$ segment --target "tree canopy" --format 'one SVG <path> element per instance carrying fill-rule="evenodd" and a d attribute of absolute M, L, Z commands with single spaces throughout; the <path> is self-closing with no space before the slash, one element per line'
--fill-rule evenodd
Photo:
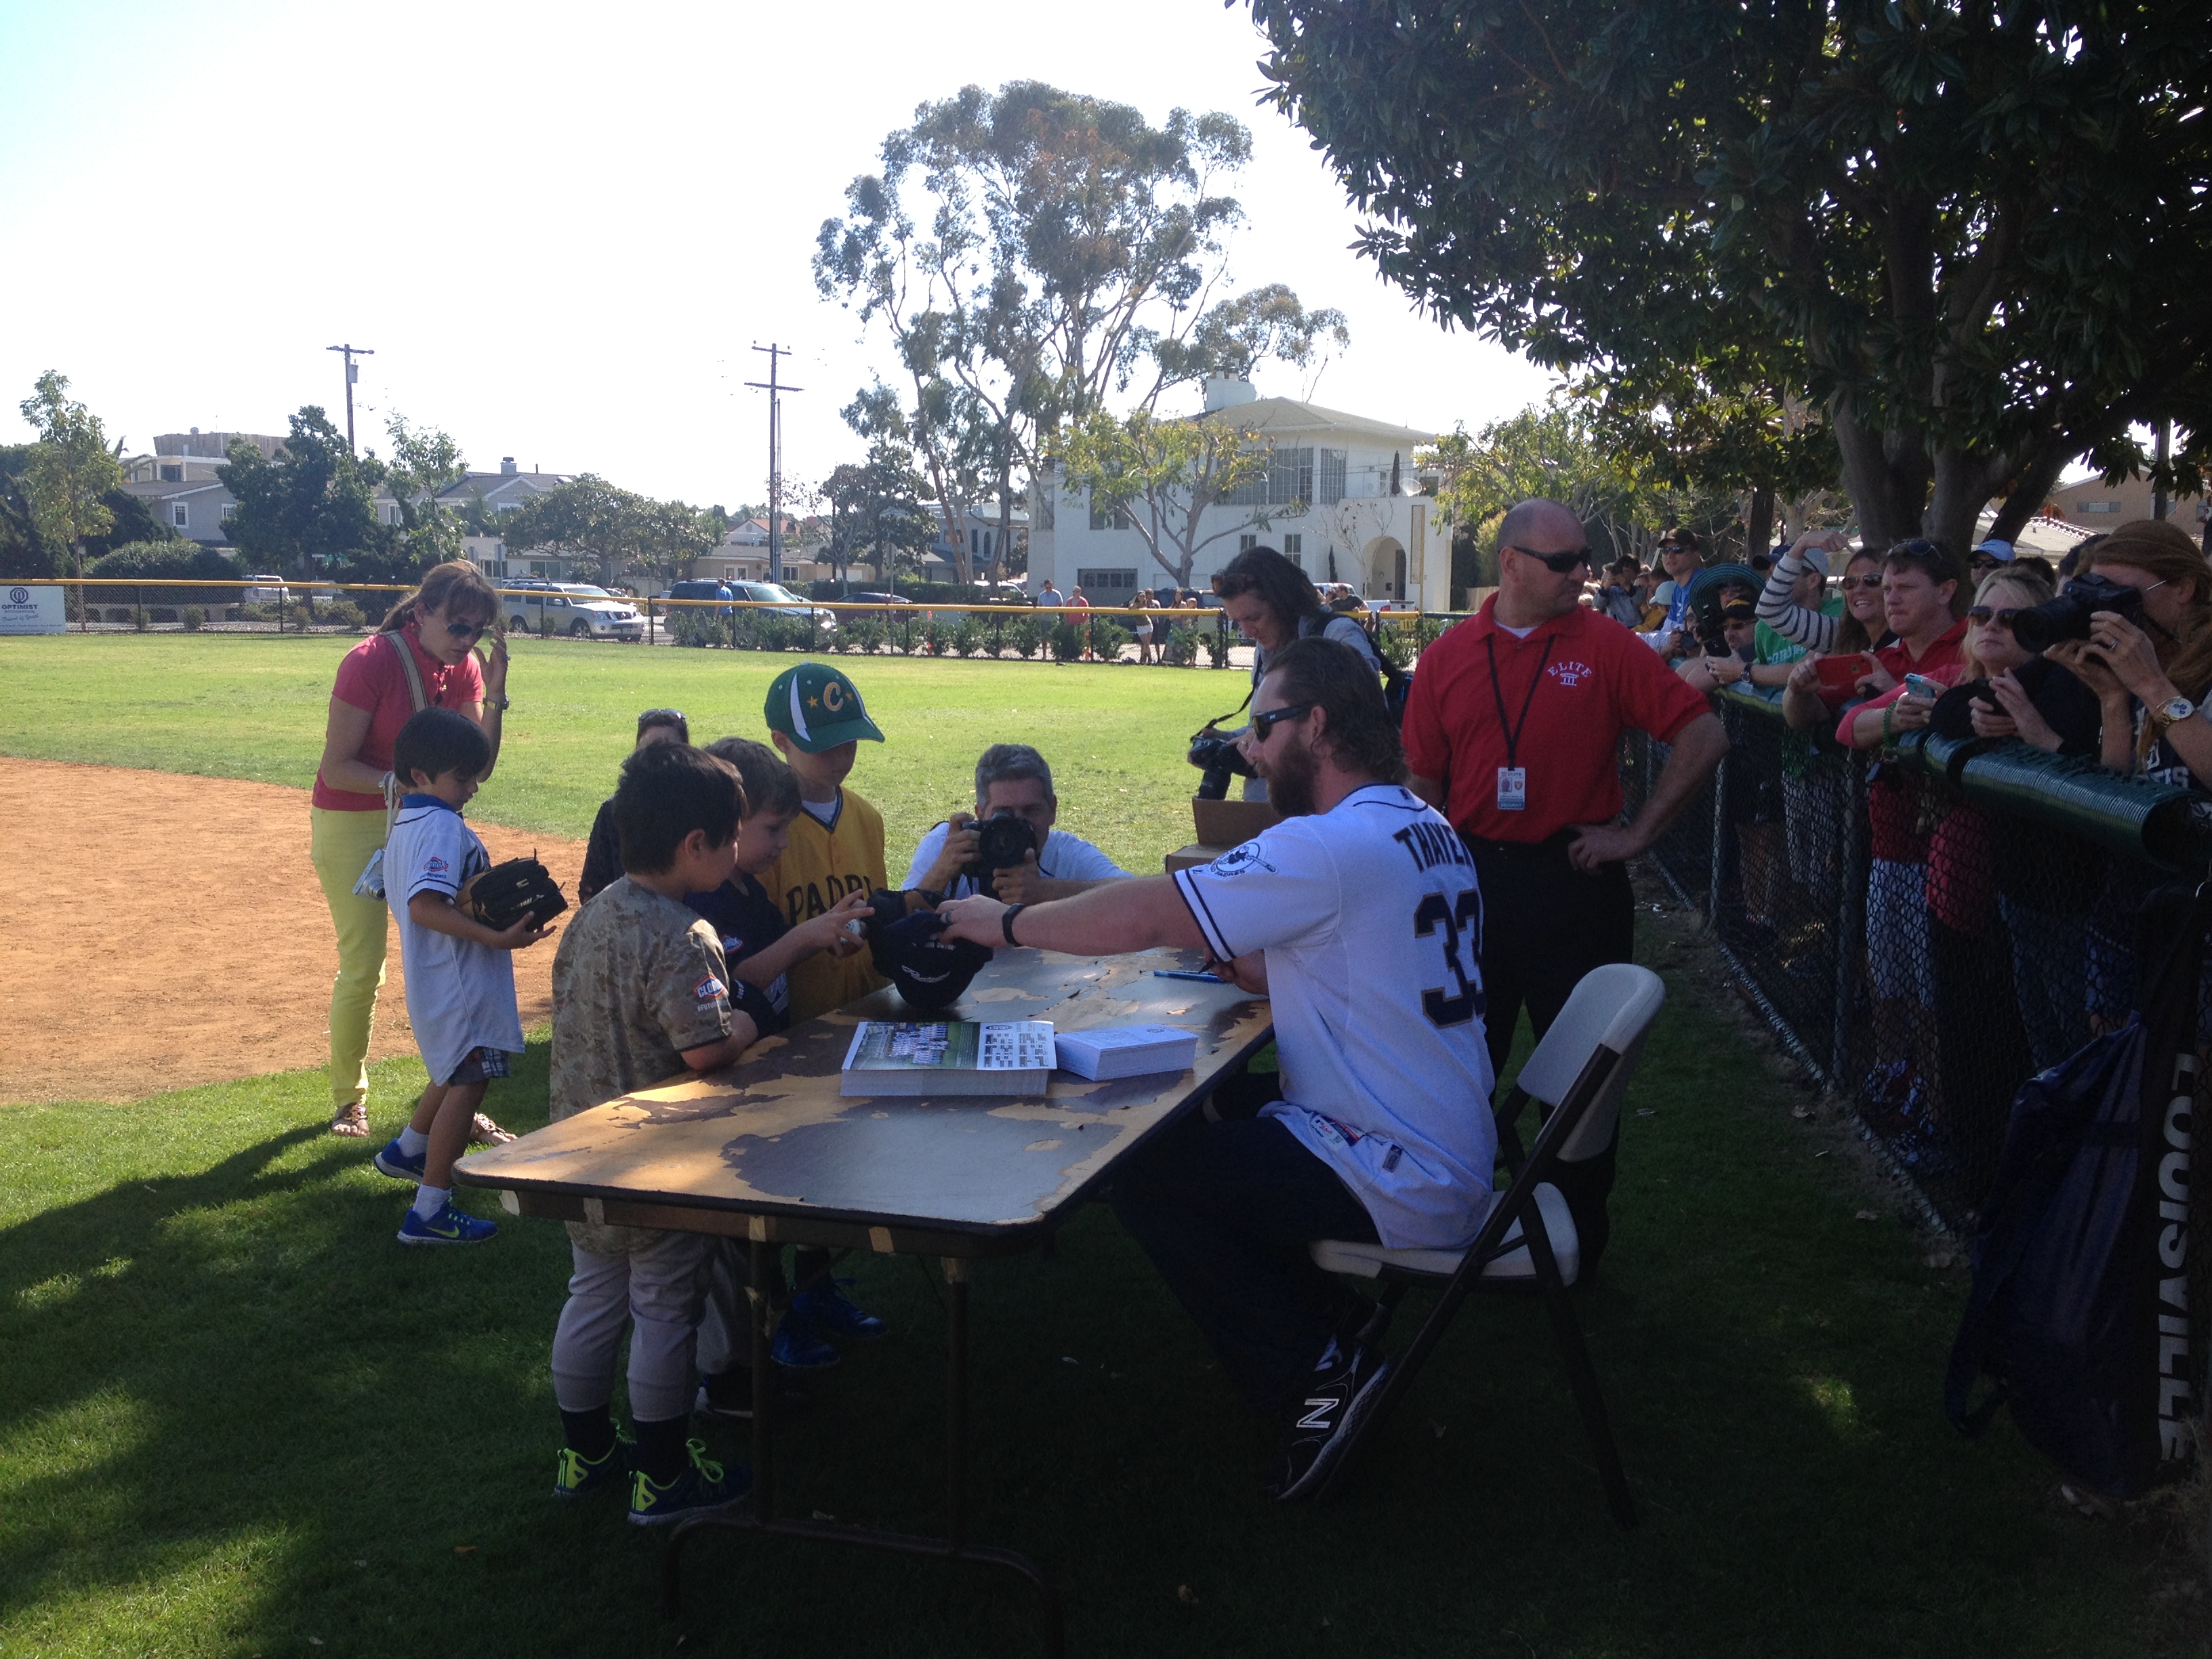
<path fill-rule="evenodd" d="M 2005 496 L 1996 534 L 2025 520 L 2075 456 L 2120 472 L 2149 466 L 2130 425 L 2171 419 L 2185 430 L 2166 481 L 2189 489 L 2199 480 L 2212 383 L 2212 124 L 2203 118 L 2212 51 L 2201 7 L 2160 0 L 2106 8 L 1942 0 L 1923 4 L 1623 0 L 1252 0 L 1277 103 L 1310 132 L 1370 222 L 1358 243 L 1383 273 L 1440 317 L 1523 350 L 1537 363 L 1652 388 L 1655 405 L 1680 370 L 1722 398 L 1799 397 L 1822 414 L 1864 533 L 1875 540 L 1927 532 L 1963 546 L 1989 497 Z"/>
<path fill-rule="evenodd" d="M 372 503 L 380 473 L 375 463 L 356 457 L 320 406 L 307 405 L 289 418 L 289 434 L 273 459 L 264 456 L 251 441 L 234 437 L 218 476 L 238 503 L 227 529 L 249 568 L 273 574 L 313 575 L 342 570 L 380 552 L 386 541 Z"/>
<path fill-rule="evenodd" d="M 1245 374 L 1263 355 L 1304 363 L 1320 343 L 1348 338 L 1340 313 L 1306 310 L 1279 283 L 1239 298 L 1221 298 L 1228 239 L 1243 211 L 1224 187 L 1251 155 L 1249 131 L 1231 115 L 1175 110 L 1156 128 L 1134 107 L 1023 80 L 989 93 L 976 85 L 917 109 L 914 123 L 884 138 L 880 172 L 855 178 L 846 191 L 846 212 L 823 223 L 813 264 L 818 290 L 886 332 L 898 360 L 897 391 L 881 381 L 846 410 L 848 421 L 872 441 L 902 434 L 930 477 L 962 581 L 970 578 L 957 521 L 986 489 L 1000 500 L 1002 532 L 1009 525 L 1018 473 L 1035 471 L 1047 435 L 1125 392 L 1147 410 L 1167 387 L 1215 374 Z"/>
<path fill-rule="evenodd" d="M 1087 495 L 1094 520 L 1109 514 L 1136 530 L 1154 562 L 1183 589 L 1192 586 L 1197 552 L 1229 535 L 1270 522 L 1266 507 L 1255 507 L 1242 520 L 1221 521 L 1208 533 L 1201 522 L 1207 509 L 1231 498 L 1241 487 L 1268 476 L 1270 446 L 1257 431 L 1237 424 L 1227 410 L 1192 419 L 1164 419 L 1140 407 L 1121 419 L 1101 409 L 1064 430 L 1055 441 L 1055 459 L 1068 485 Z"/>
<path fill-rule="evenodd" d="M 124 481 L 118 459 L 109 448 L 100 421 L 82 403 L 67 398 L 68 378 L 52 369 L 38 376 L 33 394 L 19 405 L 22 416 L 39 434 L 17 476 L 29 524 L 49 549 L 64 553 L 70 568 L 58 574 L 78 574 L 87 538 L 104 535 L 113 526 L 113 514 L 102 498 L 119 489 Z"/>

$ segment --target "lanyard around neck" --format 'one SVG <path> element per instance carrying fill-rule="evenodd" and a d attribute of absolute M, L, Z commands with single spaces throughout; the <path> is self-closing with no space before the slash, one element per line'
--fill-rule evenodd
<path fill-rule="evenodd" d="M 1547 638 L 1517 720 L 1510 724 L 1496 661 L 1494 633 L 1485 636 L 1490 676 L 1502 732 L 1506 740 L 1508 769 L 1516 766 L 1518 741 L 1548 662 L 1548 658 L 1558 636 L 1557 633 Z"/>

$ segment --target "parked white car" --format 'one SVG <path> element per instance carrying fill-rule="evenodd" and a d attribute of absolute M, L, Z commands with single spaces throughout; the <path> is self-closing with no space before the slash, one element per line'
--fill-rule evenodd
<path fill-rule="evenodd" d="M 634 642 L 644 639 L 645 620 L 635 608 L 596 586 L 545 582 L 507 582 L 501 586 L 526 590 L 502 593 L 501 601 L 508 631 L 534 635 L 562 634 L 579 638 L 609 639 Z"/>
<path fill-rule="evenodd" d="M 289 603 L 290 598 L 284 579 L 279 575 L 263 574 L 248 576 L 247 580 L 257 586 L 247 586 L 241 590 L 241 602 L 248 605 Z"/>

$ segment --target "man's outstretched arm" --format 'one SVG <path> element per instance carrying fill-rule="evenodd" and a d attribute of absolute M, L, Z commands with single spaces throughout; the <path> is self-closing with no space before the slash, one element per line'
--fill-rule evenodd
<path fill-rule="evenodd" d="M 1202 933 L 1172 878 L 1164 876 L 1113 880 L 1067 898 L 1024 907 L 1014 926 L 1018 944 L 1078 955 L 1113 955 L 1161 947 L 1205 948 Z M 939 908 L 951 937 L 994 947 L 1006 943 L 1000 920 L 1007 906 L 995 898 L 979 896 L 949 902 Z"/>

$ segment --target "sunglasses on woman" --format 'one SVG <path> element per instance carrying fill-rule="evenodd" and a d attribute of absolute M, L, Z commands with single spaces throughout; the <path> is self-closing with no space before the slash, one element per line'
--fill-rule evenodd
<path fill-rule="evenodd" d="M 1867 589 L 1880 589 L 1883 580 L 1881 573 L 1866 573 L 1856 576 L 1847 575 L 1842 579 L 1842 585 L 1846 590 L 1854 586 Z"/>
<path fill-rule="evenodd" d="M 461 624 L 447 618 L 441 624 L 453 640 L 473 643 L 493 626 L 488 620 L 470 624 Z"/>
<path fill-rule="evenodd" d="M 1993 623 L 2009 631 L 2020 612 L 2020 608 L 2008 608 L 1996 610 L 1983 605 L 1974 605 L 1965 613 L 1969 621 L 1978 624 Z"/>

